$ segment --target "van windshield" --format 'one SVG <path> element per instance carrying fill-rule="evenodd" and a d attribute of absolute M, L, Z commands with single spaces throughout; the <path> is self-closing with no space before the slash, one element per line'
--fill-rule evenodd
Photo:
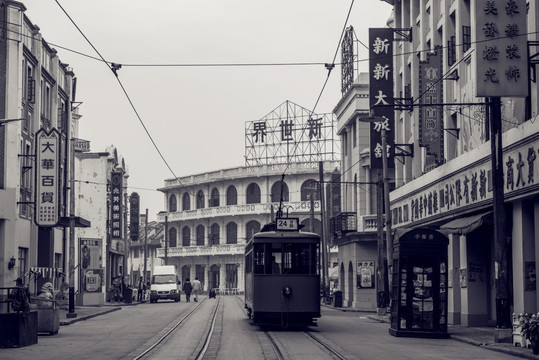
<path fill-rule="evenodd" d="M 155 284 L 174 284 L 176 283 L 176 279 L 175 275 L 154 275 L 152 278 L 152 283 Z"/>

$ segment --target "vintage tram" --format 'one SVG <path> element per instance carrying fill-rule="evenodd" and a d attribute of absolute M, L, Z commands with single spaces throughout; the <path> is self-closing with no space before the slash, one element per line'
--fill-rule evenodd
<path fill-rule="evenodd" d="M 316 325 L 316 321 L 320 316 L 320 277 L 317 264 L 320 236 L 314 233 L 298 231 L 298 219 L 278 219 L 274 223 L 264 227 L 261 232 L 255 234 L 246 245 L 245 252 L 245 305 L 249 318 L 259 325 L 276 325 L 285 328 L 291 326 L 311 326 Z"/>

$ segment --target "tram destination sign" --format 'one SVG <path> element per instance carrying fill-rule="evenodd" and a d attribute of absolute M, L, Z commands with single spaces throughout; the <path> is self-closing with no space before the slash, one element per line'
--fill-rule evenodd
<path fill-rule="evenodd" d="M 298 231 L 299 227 L 299 218 L 277 218 L 276 221 L 276 230 L 283 231 Z"/>

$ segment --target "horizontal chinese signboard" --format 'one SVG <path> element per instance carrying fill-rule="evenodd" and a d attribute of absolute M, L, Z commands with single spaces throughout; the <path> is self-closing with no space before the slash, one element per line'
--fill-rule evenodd
<path fill-rule="evenodd" d="M 35 133 L 35 150 L 36 160 L 35 183 L 35 200 L 36 208 L 34 220 L 36 225 L 44 227 L 52 227 L 57 225 L 59 221 L 60 176 L 60 143 L 61 145 L 60 133 L 54 128 L 48 132 L 42 128 Z"/>

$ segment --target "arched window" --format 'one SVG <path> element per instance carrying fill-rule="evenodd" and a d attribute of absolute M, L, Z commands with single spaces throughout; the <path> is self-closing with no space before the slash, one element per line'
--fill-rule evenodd
<path fill-rule="evenodd" d="M 304 226 L 302 230 L 304 231 L 316 233 L 320 235 L 321 235 L 322 231 L 321 221 L 318 219 L 313 219 L 311 227 L 311 218 L 307 218 L 300 222 Z"/>
<path fill-rule="evenodd" d="M 219 245 L 220 239 L 220 228 L 218 224 L 216 223 L 215 223 L 211 225 L 210 235 L 209 233 L 210 246 L 215 245 Z"/>
<path fill-rule="evenodd" d="M 220 206 L 220 202 L 219 198 L 220 196 L 219 191 L 217 188 L 213 188 L 211 191 L 211 193 L 209 205 L 211 207 L 216 207 Z"/>
<path fill-rule="evenodd" d="M 205 229 L 203 225 L 198 225 L 196 229 L 196 245 L 199 246 L 204 246 Z"/>
<path fill-rule="evenodd" d="M 276 181 L 273 185 L 271 189 L 271 202 L 280 202 L 281 196 L 281 188 L 282 190 L 282 197 L 283 201 L 289 201 L 289 191 L 288 187 L 286 183 L 281 181 Z"/>
<path fill-rule="evenodd" d="M 169 229 L 168 240 L 168 247 L 177 247 L 177 232 L 176 228 L 172 227 L 173 228 Z"/>
<path fill-rule="evenodd" d="M 200 190 L 197 192 L 196 199 L 196 209 L 206 208 L 205 207 L 205 198 L 204 194 L 202 190 Z"/>
<path fill-rule="evenodd" d="M 169 212 L 176 212 L 177 210 L 177 199 L 175 194 L 171 194 L 169 200 Z"/>
<path fill-rule="evenodd" d="M 226 225 L 226 230 L 227 238 L 226 240 L 227 244 L 237 244 L 237 225 L 235 222 L 231 222 Z"/>
<path fill-rule="evenodd" d="M 237 191 L 235 186 L 234 185 L 230 185 L 227 189 L 226 196 L 226 204 L 229 205 L 237 205 Z"/>
<path fill-rule="evenodd" d="M 261 226 L 259 222 L 255 220 L 250 220 L 246 225 L 246 241 L 249 241 L 255 233 L 259 232 L 261 228 Z"/>
<path fill-rule="evenodd" d="M 315 201 L 320 200 L 320 192 L 317 181 L 312 179 L 307 179 L 301 186 L 301 201 L 308 201 L 310 200 L 312 195 Z"/>
<path fill-rule="evenodd" d="M 251 204 L 260 203 L 261 201 L 261 195 L 260 188 L 256 183 L 252 183 L 247 187 L 246 196 L 246 202 L 247 204 Z"/>
<path fill-rule="evenodd" d="M 190 196 L 188 192 L 185 192 L 182 197 L 182 210 L 187 211 L 185 210 L 190 210 L 191 206 L 190 205 Z"/>
<path fill-rule="evenodd" d="M 188 226 L 184 226 L 182 230 L 182 245 L 185 247 L 190 246 L 190 229 Z"/>

